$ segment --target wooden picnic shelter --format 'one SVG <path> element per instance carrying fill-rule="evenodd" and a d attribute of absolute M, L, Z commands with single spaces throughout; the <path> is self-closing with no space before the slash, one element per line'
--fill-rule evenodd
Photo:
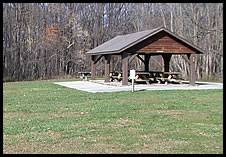
<path fill-rule="evenodd" d="M 91 55 L 91 80 L 96 80 L 96 65 L 99 60 L 104 56 L 105 68 L 105 82 L 109 82 L 110 76 L 109 77 L 110 69 L 110 61 L 112 55 L 120 55 L 122 62 L 122 85 L 128 85 L 128 64 L 134 57 L 138 57 L 144 64 L 144 68 L 147 73 L 149 70 L 149 63 L 151 56 L 157 55 L 161 55 L 164 61 L 164 65 L 163 72 L 169 72 L 169 66 L 170 60 L 172 55 L 182 55 L 185 60 L 189 63 L 190 67 L 190 74 L 189 76 L 191 85 L 195 85 L 195 67 L 194 63 L 196 58 L 196 54 L 201 54 L 205 53 L 203 50 L 179 36 L 163 27 L 153 29 L 124 35 L 119 35 L 110 40 L 87 52 L 88 55 Z M 142 59 L 141 55 L 145 56 Z"/>

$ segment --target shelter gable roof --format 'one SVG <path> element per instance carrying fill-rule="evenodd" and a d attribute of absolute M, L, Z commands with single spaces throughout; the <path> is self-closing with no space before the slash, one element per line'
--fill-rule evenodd
<path fill-rule="evenodd" d="M 163 27 L 159 27 L 154 29 L 143 31 L 138 32 L 124 35 L 119 35 L 106 42 L 91 50 L 85 53 L 92 55 L 107 54 L 112 54 L 119 53 L 142 41 L 163 30 L 168 33 L 172 35 L 180 40 L 185 43 L 198 50 L 200 52 L 198 53 L 203 53 L 204 51 L 180 37 L 169 31 Z"/>

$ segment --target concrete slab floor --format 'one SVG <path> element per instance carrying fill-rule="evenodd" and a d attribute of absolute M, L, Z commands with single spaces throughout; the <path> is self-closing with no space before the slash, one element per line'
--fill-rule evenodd
<path fill-rule="evenodd" d="M 132 90 L 132 86 L 130 82 L 128 86 L 122 86 L 120 82 L 114 82 L 104 83 L 104 80 L 93 80 L 91 81 L 82 81 L 62 82 L 55 82 L 53 83 L 59 85 L 64 86 L 69 88 L 73 88 L 78 90 L 85 91 L 93 93 L 102 92 L 113 92 L 126 91 L 130 91 Z M 154 83 L 149 85 L 145 84 L 135 84 L 135 91 L 154 90 L 185 90 L 204 89 L 223 89 L 223 83 L 203 82 L 196 82 L 196 84 L 195 86 L 191 86 L 188 81 L 183 81 L 182 84 L 175 84 L 169 83 L 168 85 L 162 84 L 156 84 Z"/>

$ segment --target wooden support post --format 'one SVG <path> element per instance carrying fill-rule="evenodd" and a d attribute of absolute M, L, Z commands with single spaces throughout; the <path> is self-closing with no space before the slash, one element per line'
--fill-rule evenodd
<path fill-rule="evenodd" d="M 149 66 L 150 56 L 151 58 L 150 54 L 145 54 L 145 56 L 144 60 L 145 62 L 144 61 L 145 66 L 144 68 L 147 73 L 149 70 Z"/>
<path fill-rule="evenodd" d="M 189 56 L 188 54 L 188 57 L 190 61 L 190 85 L 193 85 L 194 87 L 195 83 L 195 78 L 196 80 L 195 75 L 195 55 L 194 54 L 190 54 Z"/>
<path fill-rule="evenodd" d="M 96 56 L 94 55 L 92 55 L 91 58 L 91 80 L 95 80 L 96 78 L 96 65 L 95 60 Z"/>
<path fill-rule="evenodd" d="M 122 56 L 122 78 L 123 76 L 122 81 L 122 85 L 128 85 L 128 53 L 124 52 L 123 52 L 121 56 Z"/>
<path fill-rule="evenodd" d="M 162 71 L 166 72 L 169 72 L 169 63 L 172 55 L 170 54 L 163 54 L 162 56 L 164 60 L 164 70 Z"/>
<path fill-rule="evenodd" d="M 109 55 L 104 55 L 105 61 L 105 81 L 103 82 L 110 82 L 110 75 L 109 77 L 110 71 L 110 60 L 111 56 Z"/>

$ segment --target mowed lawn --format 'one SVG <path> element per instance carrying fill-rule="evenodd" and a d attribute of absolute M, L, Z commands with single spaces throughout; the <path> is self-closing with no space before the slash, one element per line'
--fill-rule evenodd
<path fill-rule="evenodd" d="M 169 153 L 178 154 L 203 153 L 208 154 L 223 153 L 223 90 L 182 90 L 160 91 L 138 91 L 133 93 L 129 92 L 99 93 L 90 93 L 76 90 L 53 84 L 54 80 L 47 81 L 34 81 L 3 83 L 3 153 L 16 153 L 20 154 L 27 153 L 145 153 L 158 154 Z"/>

